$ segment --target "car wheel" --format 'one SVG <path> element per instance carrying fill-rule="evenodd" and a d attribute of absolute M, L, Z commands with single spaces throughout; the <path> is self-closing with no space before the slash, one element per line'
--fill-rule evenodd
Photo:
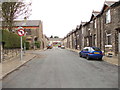
<path fill-rule="evenodd" d="M 79 53 L 79 56 L 82 57 L 81 53 Z"/>
<path fill-rule="evenodd" d="M 102 61 L 102 58 L 99 58 L 100 61 Z"/>
<path fill-rule="evenodd" d="M 89 56 L 87 54 L 86 59 L 89 60 L 90 60 Z"/>

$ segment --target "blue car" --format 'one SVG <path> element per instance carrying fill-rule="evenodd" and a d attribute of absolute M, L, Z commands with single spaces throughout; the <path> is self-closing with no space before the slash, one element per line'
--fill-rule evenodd
<path fill-rule="evenodd" d="M 79 56 L 82 57 L 84 57 L 88 59 L 88 60 L 91 59 L 95 59 L 102 60 L 103 54 L 101 50 L 97 47 L 86 47 L 81 51 L 79 52 Z"/>

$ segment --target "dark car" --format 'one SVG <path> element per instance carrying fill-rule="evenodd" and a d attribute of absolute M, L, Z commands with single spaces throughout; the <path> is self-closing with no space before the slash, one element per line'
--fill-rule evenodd
<path fill-rule="evenodd" d="M 52 49 L 53 48 L 50 44 L 49 46 L 48 44 L 47 49 Z"/>
<path fill-rule="evenodd" d="M 61 46 L 62 45 L 58 45 L 59 49 Z"/>
<path fill-rule="evenodd" d="M 61 49 L 65 49 L 65 45 L 64 47 L 62 44 Z"/>
<path fill-rule="evenodd" d="M 88 59 L 88 60 L 91 59 L 97 59 L 102 60 L 103 54 L 101 50 L 97 47 L 86 47 L 81 51 L 79 52 L 79 56 L 82 57 L 84 57 Z"/>

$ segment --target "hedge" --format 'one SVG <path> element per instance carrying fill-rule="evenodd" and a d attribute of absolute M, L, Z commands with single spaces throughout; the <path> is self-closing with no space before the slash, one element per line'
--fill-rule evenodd
<path fill-rule="evenodd" d="M 37 41 L 36 40 L 35 45 L 37 48 L 40 48 L 40 43 L 41 42 Z"/>
<path fill-rule="evenodd" d="M 29 50 L 30 44 L 29 42 L 26 42 L 26 50 Z"/>
<path fill-rule="evenodd" d="M 3 48 L 11 49 L 14 48 L 20 48 L 20 36 L 19 36 L 15 33 L 10 32 L 6 30 L 2 30 L 2 41 L 4 45 L 3 44 Z M 25 42 L 25 37 L 23 37 L 23 46 Z"/>

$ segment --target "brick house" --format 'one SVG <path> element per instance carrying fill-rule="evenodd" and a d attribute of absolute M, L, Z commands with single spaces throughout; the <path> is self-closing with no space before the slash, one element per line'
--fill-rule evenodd
<path fill-rule="evenodd" d="M 76 29 L 78 33 L 77 32 L 78 36 L 77 34 L 77 40 L 78 50 L 81 50 L 82 46 L 82 35 L 81 24 L 77 26 Z"/>
<path fill-rule="evenodd" d="M 91 39 L 90 36 L 90 22 L 86 22 L 83 26 L 82 28 L 83 32 L 83 38 L 84 46 L 82 47 L 90 46 L 90 42 L 91 44 L 90 39 Z"/>
<path fill-rule="evenodd" d="M 35 48 L 34 49 L 36 48 L 34 44 L 36 41 L 39 41 L 41 45 L 40 44 L 40 49 L 43 49 L 44 47 L 43 33 L 43 30 L 42 21 L 38 20 L 30 20 L 24 21 L 18 20 L 20 21 L 15 21 L 14 27 L 16 31 L 18 27 L 23 27 L 26 33 L 26 36 L 25 34 L 27 42 L 29 42 L 31 46 L 31 48 Z"/>
<path fill-rule="evenodd" d="M 118 30 L 115 30 L 119 28 L 120 24 L 120 1 L 115 3 L 116 2 L 106 1 L 105 2 L 102 9 L 100 13 L 97 17 L 97 39 L 98 43 L 97 41 L 97 46 L 101 48 L 106 54 L 109 54 L 110 53 L 114 55 L 118 55 Z"/>
<path fill-rule="evenodd" d="M 62 40 L 62 44 L 66 47 L 67 47 L 67 37 L 64 37 Z"/>
<path fill-rule="evenodd" d="M 112 29 L 114 29 L 114 33 L 116 38 L 115 39 L 115 46 L 114 44 L 115 48 L 113 48 L 113 49 L 115 53 L 115 55 L 119 54 L 119 59 L 120 57 L 120 1 L 119 1 L 115 3 L 111 6 L 111 10 L 113 13 L 112 14 L 114 23 L 113 21 L 114 26 L 113 24 L 114 28 Z"/>
<path fill-rule="evenodd" d="M 74 43 L 73 36 L 73 32 L 71 30 L 69 37 L 69 44 L 70 48 L 73 48 L 73 41 Z"/>
<path fill-rule="evenodd" d="M 70 41 L 73 44 L 71 45 L 72 49 L 76 49 L 76 45 L 78 45 L 76 44 L 76 31 L 74 29 L 71 31 L 70 36 L 71 36 Z M 73 38 L 71 39 L 71 38 Z"/>
<path fill-rule="evenodd" d="M 102 10 L 100 12 L 96 11 L 93 11 L 91 16 L 90 21 L 86 22 L 81 22 L 80 26 L 77 26 L 77 28 L 66 36 L 64 39 L 65 40 L 66 40 L 68 48 L 78 49 L 82 50 L 81 49 L 87 46 L 95 46 L 100 48 L 106 55 L 111 54 L 114 56 L 118 56 L 118 55 L 120 51 L 120 1 L 116 2 L 112 1 L 105 1 Z M 71 45 L 71 41 L 72 43 L 72 47 L 70 47 Z M 72 36 L 72 42 L 71 39 L 71 34 Z"/>
<path fill-rule="evenodd" d="M 79 36 L 80 40 L 80 50 L 84 48 L 86 43 L 85 41 L 85 37 L 84 39 L 86 31 L 85 28 L 84 24 L 87 22 L 81 22 L 80 27 L 79 31 L 80 30 Z"/>
<path fill-rule="evenodd" d="M 75 41 L 76 39 L 76 44 L 75 49 L 78 49 L 79 51 L 80 47 L 80 37 L 79 39 L 80 29 L 79 31 L 80 27 L 78 24 L 75 31 L 75 37 L 76 35 Z"/>
<path fill-rule="evenodd" d="M 60 45 L 62 45 L 62 39 L 64 38 L 49 38 L 48 37 L 49 41 L 48 45 L 52 45 L 52 46 L 56 47 Z"/>
<path fill-rule="evenodd" d="M 90 28 L 89 36 L 90 34 L 90 43 L 91 41 L 90 46 L 97 46 L 97 22 L 96 18 L 97 20 L 97 15 L 101 12 L 95 11 L 93 11 L 91 17 L 90 22 L 89 20 L 90 26 L 89 30 Z"/>
<path fill-rule="evenodd" d="M 48 47 L 45 47 L 49 45 L 49 38 L 45 35 L 43 35 L 43 39 L 44 43 L 43 44 L 43 48 L 46 49 Z"/>
<path fill-rule="evenodd" d="M 67 39 L 67 46 L 66 44 L 67 48 L 70 48 L 70 34 L 68 33 L 66 37 Z"/>

